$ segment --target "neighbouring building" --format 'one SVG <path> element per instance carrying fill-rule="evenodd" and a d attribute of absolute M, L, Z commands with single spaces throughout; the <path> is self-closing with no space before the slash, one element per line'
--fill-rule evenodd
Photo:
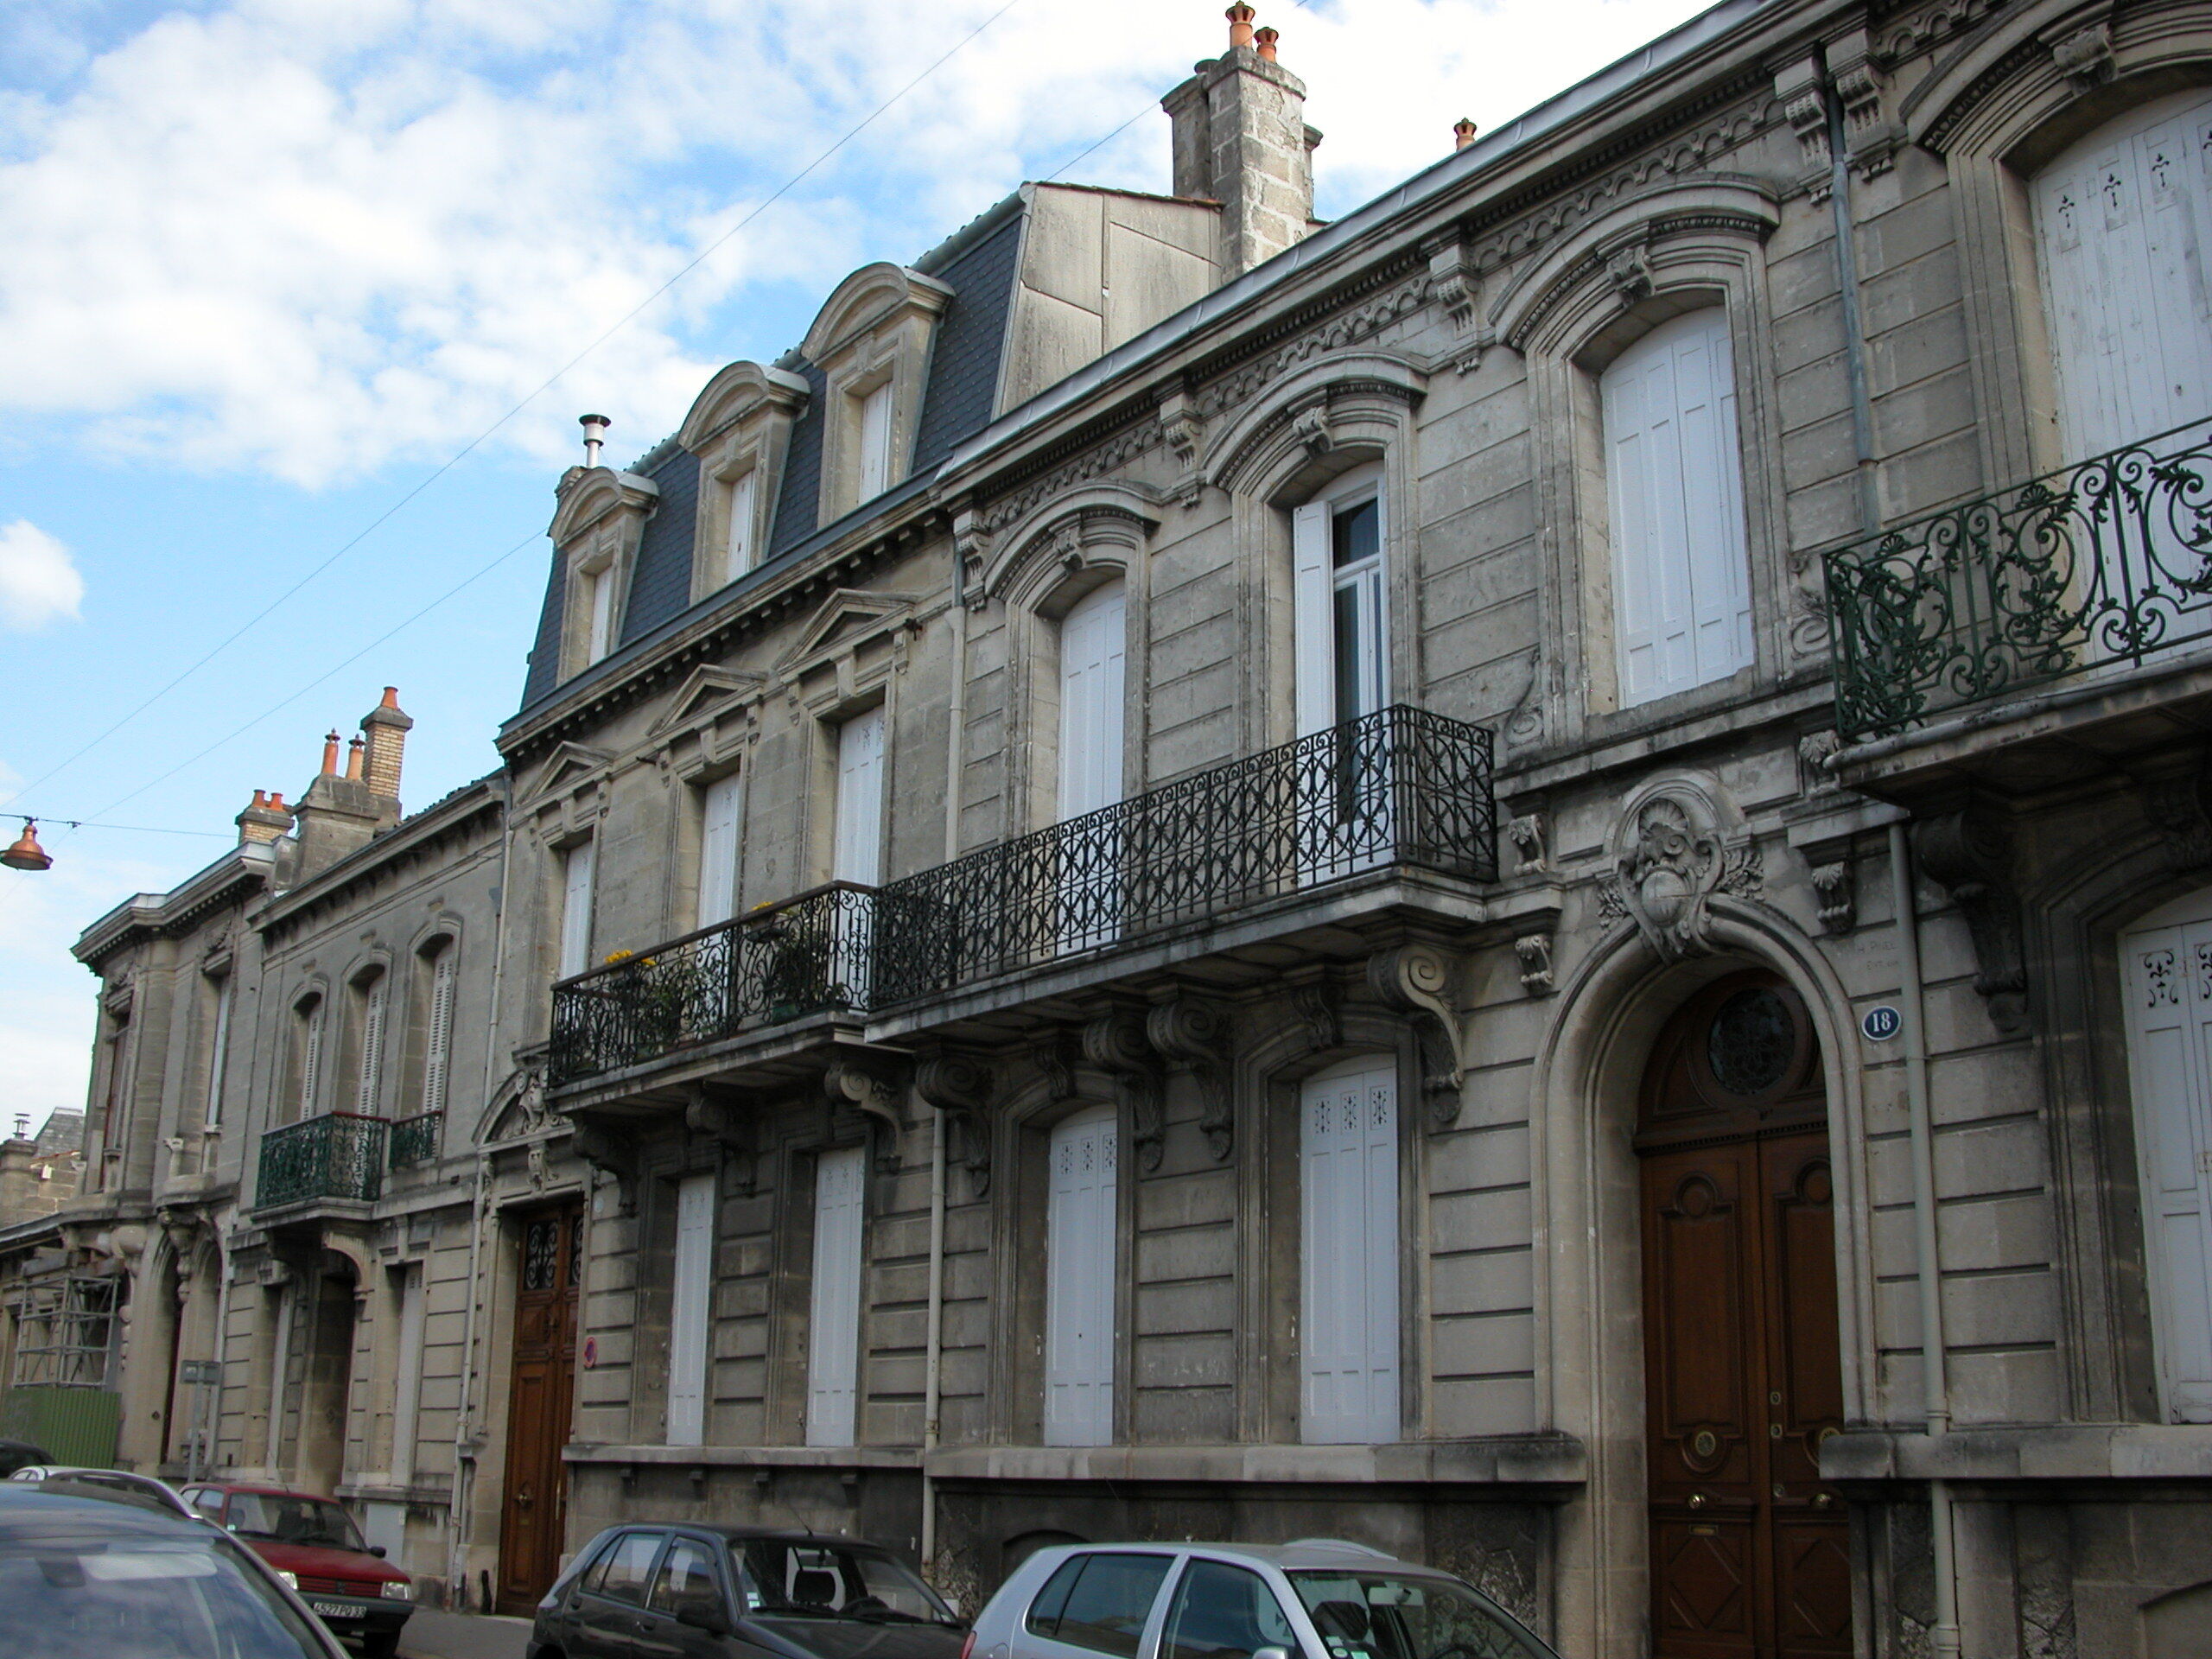
<path fill-rule="evenodd" d="M 242 846 L 174 893 L 131 900 L 79 944 L 104 988 L 82 1199 L 0 1240 L 19 1381 L 31 1297 L 95 1296 L 126 1459 L 176 1462 L 175 1361 L 220 1352 L 213 1461 L 334 1485 L 449 1594 L 519 1611 L 602 1523 L 696 1515 L 864 1533 L 911 1550 L 969 1605 L 1044 1541 L 1342 1535 L 1461 1570 L 1577 1656 L 2196 1655 L 2212 1644 L 2212 16 L 2200 4 L 1726 3 L 1325 226 L 1300 83 L 1240 3 L 1227 51 L 1171 93 L 1173 195 L 1028 184 L 917 261 L 854 272 L 792 352 L 715 374 L 678 430 L 626 468 L 601 464 L 604 423 L 560 483 L 543 613 L 499 773 L 404 817 L 391 702 L 296 805 L 249 809 Z M 216 1132 L 207 1058 L 226 1028 L 238 1133 Z"/>

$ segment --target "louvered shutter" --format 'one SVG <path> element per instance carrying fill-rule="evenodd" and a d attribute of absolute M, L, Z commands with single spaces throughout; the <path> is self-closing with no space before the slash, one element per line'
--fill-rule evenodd
<path fill-rule="evenodd" d="M 594 881 L 594 843 L 588 841 L 569 849 L 564 861 L 564 891 L 561 934 L 560 974 L 563 978 L 583 972 L 589 964 Z"/>
<path fill-rule="evenodd" d="M 1303 1266 L 1300 1329 L 1302 1439 L 1308 1444 L 1395 1442 L 1400 1434 L 1397 1128 L 1395 1068 L 1386 1062 L 1332 1071 L 1307 1083 L 1301 1092 Z"/>
<path fill-rule="evenodd" d="M 2058 385 L 2062 439 L 2069 463 L 2139 441 L 2212 412 L 2212 98 L 2194 92 L 2146 106 L 2101 130 L 2059 157 L 2037 179 L 2035 195 L 2044 296 Z"/>
<path fill-rule="evenodd" d="M 727 920 L 735 913 L 737 871 L 741 801 L 741 776 L 734 773 L 709 785 L 703 792 L 696 926 L 708 927 Z"/>
<path fill-rule="evenodd" d="M 233 981 L 227 973 L 216 980 L 213 1027 L 209 1058 L 208 1087 L 203 1117 L 203 1128 L 209 1131 L 219 1128 L 222 1115 L 222 1097 L 227 1057 Z"/>
<path fill-rule="evenodd" d="M 366 1116 L 379 1116 L 383 1052 L 388 976 L 380 973 L 365 990 L 359 1037 L 360 1049 L 354 1110 Z"/>
<path fill-rule="evenodd" d="M 455 992 L 457 947 L 450 944 L 435 959 L 426 1036 L 423 1096 L 419 1109 L 423 1113 L 440 1112 L 445 1108 L 450 1065 L 454 1003 Z"/>
<path fill-rule="evenodd" d="M 864 1189 L 864 1154 L 860 1147 L 823 1154 L 817 1163 L 808 1388 L 807 1444 L 817 1446 L 849 1446 L 855 1442 Z"/>
<path fill-rule="evenodd" d="M 1113 1434 L 1113 1367 L 1116 1236 L 1117 1127 L 1111 1112 L 1082 1116 L 1058 1127 L 1049 1146 L 1045 1440 L 1048 1445 L 1085 1446 L 1111 1444 Z"/>
<path fill-rule="evenodd" d="M 303 1117 L 314 1111 L 318 1097 L 323 1032 L 323 1003 L 318 999 L 305 1013 L 302 1036 L 302 1083 L 299 1111 Z"/>
<path fill-rule="evenodd" d="M 1294 660 L 1297 734 L 1301 737 L 1328 729 L 1336 723 L 1333 602 L 1329 503 L 1315 502 L 1297 507 L 1293 513 L 1294 588 Z"/>
<path fill-rule="evenodd" d="M 678 1185 L 670 1322 L 667 1445 L 697 1445 L 704 1442 L 706 1388 L 711 1327 L 712 1266 L 716 1179 L 709 1173 L 686 1177 Z"/>
<path fill-rule="evenodd" d="M 845 721 L 839 728 L 837 792 L 833 877 L 872 887 L 880 880 L 882 797 L 886 715 L 880 707 Z"/>
<path fill-rule="evenodd" d="M 2122 941 L 2130 1022 L 2131 1071 L 2142 1185 L 2141 1209 L 2151 1259 L 2154 1338 L 2170 1421 L 2212 1423 L 2212 898 L 2189 906 L 2188 919 L 2131 934 Z"/>

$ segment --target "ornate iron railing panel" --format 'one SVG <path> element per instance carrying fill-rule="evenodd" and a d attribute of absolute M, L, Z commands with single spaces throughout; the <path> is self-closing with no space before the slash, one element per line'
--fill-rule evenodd
<path fill-rule="evenodd" d="M 570 979 L 555 987 L 550 1075 L 556 1085 L 732 1037 L 757 1026 L 784 1022 L 828 1009 L 866 1007 L 876 910 L 874 890 L 837 882 Z"/>
<path fill-rule="evenodd" d="M 354 1114 L 333 1112 L 265 1131 L 262 1136 L 255 1208 L 263 1209 L 317 1198 L 372 1201 L 379 1196 L 386 1162 L 386 1120 Z"/>
<path fill-rule="evenodd" d="M 1862 739 L 1899 732 L 1933 715 L 2113 663 L 2140 663 L 2155 652 L 2212 635 L 2212 425 L 2200 421 L 1992 496 L 1936 513 L 1826 556 L 1826 581 L 1834 655 L 1838 731 Z"/>
<path fill-rule="evenodd" d="M 873 989 L 875 1007 L 938 994 L 973 980 L 1103 947 L 1388 866 L 1408 865 L 1484 881 L 1497 874 L 1491 736 L 1486 729 L 1401 705 L 1216 768 L 889 884 L 880 894 L 882 914 Z"/>
<path fill-rule="evenodd" d="M 442 1111 L 433 1111 L 391 1122 L 389 1131 L 389 1168 L 396 1170 L 434 1160 L 438 1154 L 443 1116 Z"/>

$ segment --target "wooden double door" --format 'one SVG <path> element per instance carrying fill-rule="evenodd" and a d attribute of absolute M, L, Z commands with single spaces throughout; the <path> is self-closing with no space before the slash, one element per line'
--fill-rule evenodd
<path fill-rule="evenodd" d="M 1842 1406 L 1830 1157 L 1819 1060 L 1801 1002 L 1770 974 L 1732 975 L 1694 999 L 1663 1033 L 1647 1080 L 1640 1127 L 1653 1652 L 1662 1659 L 1840 1659 L 1852 1651 L 1848 1528 L 1841 1501 L 1819 1480 L 1819 1446 L 1841 1427 Z"/>
<path fill-rule="evenodd" d="M 529 1618 L 558 1573 L 565 1532 L 566 1471 L 562 1453 L 570 1437 L 582 1268 L 582 1211 L 576 1206 L 531 1213 L 520 1222 L 520 1257 L 513 1332 L 497 1611 Z"/>

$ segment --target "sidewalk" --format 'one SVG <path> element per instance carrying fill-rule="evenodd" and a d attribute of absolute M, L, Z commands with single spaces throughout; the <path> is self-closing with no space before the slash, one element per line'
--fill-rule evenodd
<path fill-rule="evenodd" d="M 404 1626 L 400 1649 L 404 1659 L 523 1659 L 531 1622 L 518 1618 L 448 1613 L 425 1607 L 418 1608 Z"/>

